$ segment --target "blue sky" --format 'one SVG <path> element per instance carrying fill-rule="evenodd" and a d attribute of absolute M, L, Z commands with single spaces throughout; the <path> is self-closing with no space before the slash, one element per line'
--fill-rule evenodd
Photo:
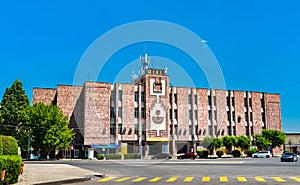
<path fill-rule="evenodd" d="M 300 54 L 299 50 L 300 38 L 300 2 L 295 0 L 284 3 L 280 1 L 191 1 L 187 3 L 183 1 L 147 1 L 140 0 L 136 1 L 62 1 L 9 1 L 0 3 L 0 57 L 1 64 L 0 93 L 2 97 L 6 87 L 10 87 L 15 79 L 20 79 L 23 83 L 26 92 L 31 100 L 33 87 L 44 87 L 55 88 L 57 84 L 73 84 L 74 75 L 81 58 L 90 45 L 103 34 L 119 26 L 136 21 L 157 20 L 170 22 L 185 27 L 203 39 L 207 40 L 207 45 L 213 53 L 217 60 L 223 73 L 227 89 L 280 93 L 283 123 L 283 131 L 290 132 L 300 132 L 300 115 L 298 106 L 300 102 L 300 79 L 297 74 L 300 67 Z M 118 73 L 128 64 L 137 60 L 145 51 L 150 55 L 172 60 L 193 79 L 195 87 L 208 87 L 208 82 L 201 70 L 193 65 L 192 59 L 185 53 L 173 47 L 159 43 L 144 42 L 130 45 L 116 52 L 107 62 L 98 78 L 99 81 L 130 81 L 130 74 L 121 77 L 117 78 Z M 172 84 L 182 86 L 189 80 L 177 74 L 169 68 Z M 168 67 L 168 63 L 154 58 L 154 66 Z M 127 69 L 128 74 L 132 69 Z"/>

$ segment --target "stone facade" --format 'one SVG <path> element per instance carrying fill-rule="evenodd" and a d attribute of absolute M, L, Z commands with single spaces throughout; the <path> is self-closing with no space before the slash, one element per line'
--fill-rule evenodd
<path fill-rule="evenodd" d="M 178 150 L 186 152 L 201 145 L 202 138 L 209 135 L 217 137 L 221 137 L 225 135 L 246 135 L 250 137 L 264 129 L 282 130 L 280 103 L 280 95 L 267 93 L 219 90 L 213 90 L 201 88 L 169 87 L 170 80 L 163 70 L 149 69 L 148 73 L 143 75 L 132 84 L 114 84 L 98 82 L 86 82 L 81 86 L 58 85 L 56 89 L 33 88 L 33 104 L 38 102 L 51 103 L 58 105 L 70 121 L 70 126 L 76 133 L 76 144 L 86 147 L 114 147 L 121 150 L 116 151 L 126 152 L 142 150 L 144 155 L 168 151 L 176 154 Z M 129 148 L 123 151 L 122 146 Z"/>

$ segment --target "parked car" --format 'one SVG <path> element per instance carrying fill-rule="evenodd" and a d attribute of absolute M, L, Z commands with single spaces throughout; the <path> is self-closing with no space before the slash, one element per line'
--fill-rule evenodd
<path fill-rule="evenodd" d="M 172 157 L 173 156 L 169 153 L 160 153 L 156 155 L 155 154 L 152 158 L 151 156 L 151 159 L 171 159 Z"/>
<path fill-rule="evenodd" d="M 282 154 L 281 158 L 281 162 L 286 161 L 292 161 L 290 162 L 298 161 L 298 158 L 296 154 L 292 152 L 287 152 L 283 154 Z"/>
<path fill-rule="evenodd" d="M 272 155 L 270 151 L 260 151 L 251 155 L 253 156 L 251 157 L 256 158 L 270 158 Z"/>
<path fill-rule="evenodd" d="M 181 155 L 177 156 L 178 159 L 196 159 L 198 155 L 197 154 L 192 152 L 188 152 L 188 153 Z"/>

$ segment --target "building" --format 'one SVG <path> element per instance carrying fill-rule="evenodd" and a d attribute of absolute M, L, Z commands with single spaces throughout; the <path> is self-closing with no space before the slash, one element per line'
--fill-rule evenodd
<path fill-rule="evenodd" d="M 141 76 L 132 83 L 116 84 L 100 82 L 85 82 L 82 86 L 58 85 L 56 89 L 38 88 L 33 88 L 33 104 L 38 102 L 51 103 L 58 105 L 70 120 L 70 127 L 76 131 L 76 149 L 88 151 L 94 149 L 98 152 L 109 152 L 136 153 L 141 152 L 143 156 L 151 155 L 163 152 L 177 153 L 191 151 L 201 146 L 201 140 L 206 136 L 244 135 L 252 137 L 254 133 L 259 133 L 264 129 L 282 130 L 280 103 L 280 95 L 262 92 L 247 92 L 235 90 L 220 90 L 200 88 L 174 87 L 169 86 L 170 80 L 165 70 L 147 68 L 149 58 L 147 55 L 140 60 L 143 65 Z"/>
<path fill-rule="evenodd" d="M 285 151 L 287 150 L 293 152 L 297 154 L 300 154 L 300 133 L 286 133 L 286 140 L 284 145 L 284 149 Z"/>

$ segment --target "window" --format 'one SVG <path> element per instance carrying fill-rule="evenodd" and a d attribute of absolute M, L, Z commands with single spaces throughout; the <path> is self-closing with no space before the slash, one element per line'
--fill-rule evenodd
<path fill-rule="evenodd" d="M 192 110 L 189 110 L 189 120 L 192 120 L 192 116 L 193 118 L 192 114 Z"/>
<path fill-rule="evenodd" d="M 235 100 L 233 96 L 232 99 L 232 105 L 235 106 Z"/>
<path fill-rule="evenodd" d="M 248 122 L 248 112 L 245 112 L 245 122 Z"/>
<path fill-rule="evenodd" d="M 174 111 L 174 119 L 178 120 L 178 112 L 176 108 Z"/>
<path fill-rule="evenodd" d="M 235 111 L 233 111 L 232 114 L 232 119 L 235 120 Z"/>
<path fill-rule="evenodd" d="M 118 123 L 118 134 L 121 134 L 122 130 L 122 123 Z"/>
<path fill-rule="evenodd" d="M 110 107 L 110 118 L 115 118 L 116 117 L 114 108 L 112 107 Z"/>
<path fill-rule="evenodd" d="M 250 112 L 250 121 L 253 122 L 253 114 L 254 113 Z"/>
<path fill-rule="evenodd" d="M 252 98 L 249 98 L 249 106 L 252 107 Z"/>
<path fill-rule="evenodd" d="M 248 105 L 247 98 L 244 98 L 244 107 L 248 108 Z"/>
<path fill-rule="evenodd" d="M 122 101 L 122 90 L 119 90 L 118 93 L 118 100 L 121 101 Z"/>
<path fill-rule="evenodd" d="M 135 102 L 138 102 L 139 98 L 138 97 L 138 91 L 135 91 Z"/>
<path fill-rule="evenodd" d="M 251 127 L 251 134 L 253 137 L 254 133 L 254 129 L 252 125 Z"/>
<path fill-rule="evenodd" d="M 194 95 L 194 104 L 198 105 L 197 104 L 197 99 L 198 101 L 197 95 Z"/>
<path fill-rule="evenodd" d="M 233 126 L 233 135 L 236 136 L 236 126 Z"/>
<path fill-rule="evenodd" d="M 228 126 L 227 129 L 229 137 L 230 136 L 232 135 L 231 128 L 231 126 Z"/>
<path fill-rule="evenodd" d="M 217 137 L 219 135 L 218 130 L 216 124 L 214 127 L 214 133 Z"/>
<path fill-rule="evenodd" d="M 216 96 L 213 96 L 214 105 L 216 105 Z"/>
<path fill-rule="evenodd" d="M 214 114 L 214 120 L 217 120 L 217 111 L 215 109 Z"/>
<path fill-rule="evenodd" d="M 177 104 L 177 94 L 174 94 L 174 103 Z"/>
<path fill-rule="evenodd" d="M 192 125 L 189 125 L 189 135 L 192 135 Z"/>
<path fill-rule="evenodd" d="M 213 130 L 212 125 L 209 125 L 209 135 L 212 136 L 213 136 Z"/>
<path fill-rule="evenodd" d="M 211 120 L 212 120 L 212 115 L 211 110 L 208 110 L 208 119 Z"/>
<path fill-rule="evenodd" d="M 169 128 L 170 132 L 170 134 L 171 136 L 173 132 L 173 128 L 171 123 L 170 126 L 170 130 Z"/>
<path fill-rule="evenodd" d="M 141 92 L 141 102 L 145 102 L 145 92 Z"/>
<path fill-rule="evenodd" d="M 118 117 L 122 118 L 122 107 L 118 107 Z"/>
<path fill-rule="evenodd" d="M 169 93 L 169 102 L 172 106 L 172 93 Z"/>
<path fill-rule="evenodd" d="M 135 122 L 134 129 L 135 127 L 134 134 L 138 135 L 138 124 L 136 123 Z"/>
<path fill-rule="evenodd" d="M 231 116 L 230 111 L 227 111 L 227 119 L 229 123 L 230 125 L 231 123 Z"/>
<path fill-rule="evenodd" d="M 211 95 L 208 95 L 208 105 L 211 105 Z"/>
<path fill-rule="evenodd" d="M 169 109 L 169 113 L 170 119 L 174 119 L 172 117 L 172 109 Z"/>
<path fill-rule="evenodd" d="M 142 109 L 141 107 L 141 116 L 144 120 L 146 118 L 146 114 L 144 106 Z"/>
<path fill-rule="evenodd" d="M 195 132 L 197 136 L 198 134 L 198 125 L 195 125 Z"/>
<path fill-rule="evenodd" d="M 227 106 L 230 106 L 230 97 L 228 95 L 226 98 L 227 102 Z"/>
<path fill-rule="evenodd" d="M 115 101 L 115 91 L 113 89 L 111 92 L 111 101 Z"/>
<path fill-rule="evenodd" d="M 135 118 L 139 118 L 139 112 L 137 106 L 135 109 Z"/>
<path fill-rule="evenodd" d="M 245 126 L 246 134 L 246 136 L 249 136 L 249 127 L 247 126 Z"/>
<path fill-rule="evenodd" d="M 116 134 L 115 131 L 115 125 L 116 124 L 112 123 L 110 125 L 110 133 L 111 135 L 115 135 Z"/>
<path fill-rule="evenodd" d="M 195 120 L 198 120 L 198 111 L 196 110 L 194 110 L 194 114 L 196 114 L 194 116 Z"/>
<path fill-rule="evenodd" d="M 174 125 L 175 133 L 177 136 L 178 134 L 178 125 Z"/>
<path fill-rule="evenodd" d="M 191 104 L 192 104 L 192 95 L 190 93 L 188 96 L 188 103 Z"/>

